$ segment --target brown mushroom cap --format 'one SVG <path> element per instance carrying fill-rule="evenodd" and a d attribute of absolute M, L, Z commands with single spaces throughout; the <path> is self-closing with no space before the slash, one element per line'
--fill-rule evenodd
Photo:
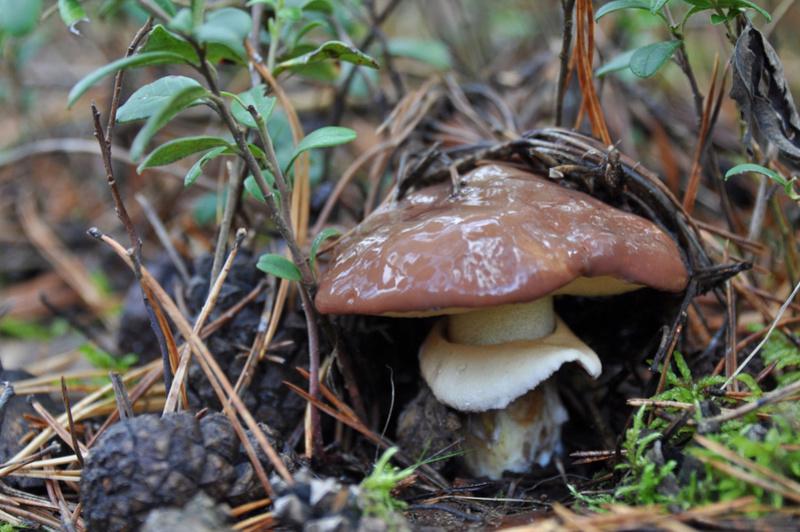
<path fill-rule="evenodd" d="M 676 243 L 651 221 L 612 207 L 584 193 L 566 189 L 539 176 L 507 166 L 494 164 L 480 167 L 463 176 L 460 194 L 452 196 L 449 182 L 414 191 L 398 202 L 383 205 L 338 244 L 331 267 L 322 277 L 315 304 L 322 313 L 353 314 L 447 313 L 448 309 L 467 309 L 531 301 L 555 292 L 585 294 L 585 278 L 617 279 L 624 285 L 642 285 L 665 291 L 678 292 L 686 287 L 688 276 Z M 576 290 L 563 289 L 572 283 Z"/>

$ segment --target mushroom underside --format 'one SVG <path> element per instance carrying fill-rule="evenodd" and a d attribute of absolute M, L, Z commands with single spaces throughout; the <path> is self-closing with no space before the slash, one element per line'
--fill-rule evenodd
<path fill-rule="evenodd" d="M 422 375 L 439 401 L 466 414 L 465 433 L 465 461 L 472 474 L 497 478 L 505 471 L 524 472 L 534 464 L 545 465 L 561 450 L 560 435 L 561 425 L 567 421 L 567 413 L 561 402 L 555 384 L 550 378 L 564 363 L 576 362 L 593 377 L 600 376 L 602 365 L 594 351 L 581 341 L 553 311 L 552 297 L 545 297 L 530 303 L 507 305 L 490 309 L 445 317 L 436 323 L 420 349 L 420 364 Z"/>

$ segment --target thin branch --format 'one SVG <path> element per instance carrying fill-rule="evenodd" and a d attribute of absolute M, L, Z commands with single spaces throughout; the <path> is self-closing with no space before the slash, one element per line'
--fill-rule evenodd
<path fill-rule="evenodd" d="M 282 198 L 280 202 L 276 200 L 264 178 L 259 167 L 246 145 L 240 149 L 245 152 L 246 160 L 269 206 L 272 219 L 277 222 L 278 228 L 287 243 L 295 263 L 301 272 L 302 280 L 299 289 L 306 319 L 309 341 L 309 366 L 312 376 L 309 386 L 309 392 L 314 398 L 318 397 L 317 386 L 320 354 L 315 310 L 311 301 L 310 290 L 315 286 L 308 262 L 300 250 L 294 236 L 289 207 L 290 192 L 283 171 L 277 158 L 271 138 L 267 130 L 264 119 L 251 104 L 248 108 L 257 125 L 257 134 L 265 150 L 266 162 L 273 174 L 275 183 Z M 321 450 L 321 428 L 318 414 L 311 405 L 309 414 L 311 434 L 307 434 L 307 444 L 306 453 L 309 458 L 317 451 Z M 217 107 L 224 113 L 228 113 L 224 102 L 217 102 Z M 242 135 L 234 133 L 238 144 Z M 238 127 L 233 124 L 233 129 L 239 131 Z"/>
<path fill-rule="evenodd" d="M 133 417 L 133 410 L 130 399 L 119 374 L 115 372 L 109 372 L 109 377 L 111 381 L 118 410 L 121 420 L 129 419 Z"/>
<path fill-rule="evenodd" d="M 249 105 L 247 109 L 257 124 L 256 132 L 264 148 L 266 157 L 266 162 L 275 179 L 275 184 L 282 199 L 280 203 L 280 214 L 286 222 L 291 220 L 291 215 L 289 207 L 289 199 L 291 195 L 286 179 L 277 157 L 271 137 L 268 132 L 264 117 L 259 114 L 253 105 Z"/>
<path fill-rule="evenodd" d="M 319 398 L 319 374 L 320 360 L 318 330 L 318 326 L 316 322 L 316 312 L 310 297 L 306 291 L 301 289 L 300 294 L 303 308 L 307 322 L 309 358 L 309 395 L 314 398 Z M 322 440 L 319 414 L 312 404 L 308 402 L 308 417 L 310 426 L 306 433 L 306 455 L 310 458 L 315 455 L 319 456 L 322 449 Z"/>
<path fill-rule="evenodd" d="M 79 447 L 72 413 L 71 405 L 64 376 L 61 377 L 62 398 L 67 416 L 69 431 L 72 442 L 72 446 L 80 466 L 82 469 L 84 466 L 84 459 Z"/>
<path fill-rule="evenodd" d="M 239 229 L 232 249 L 218 276 L 212 280 L 212 286 L 204 304 L 193 326 L 193 333 L 199 334 L 215 305 L 228 274 L 232 268 L 233 264 L 246 233 L 245 229 Z M 175 377 L 172 387 L 168 389 L 168 393 L 163 410 L 164 415 L 177 411 L 177 400 L 179 392 L 183 395 L 184 403 L 188 406 L 184 382 L 191 356 L 190 346 L 187 342 L 183 347 L 180 357 L 180 361 L 175 373 Z"/>
<path fill-rule="evenodd" d="M 566 92 L 570 58 L 573 28 L 573 16 L 575 0 L 561 0 L 563 16 L 562 47 L 559 57 L 560 61 L 560 68 L 558 80 L 555 114 L 555 125 L 559 127 L 563 126 L 563 105 Z"/>
<path fill-rule="evenodd" d="M 100 146 L 108 183 L 114 203 L 116 213 L 127 233 L 132 246 L 132 258 L 134 266 L 134 273 L 140 286 L 144 304 L 150 325 L 157 339 L 163 363 L 164 382 L 167 389 L 171 386 L 172 376 L 170 369 L 169 354 L 167 346 L 166 333 L 162 330 L 158 319 L 145 290 L 141 283 L 142 241 L 128 213 L 118 189 L 113 170 L 111 155 L 111 143 L 107 141 L 101 122 L 101 117 L 96 105 L 92 102 L 91 107 L 94 124 L 94 134 Z"/>
<path fill-rule="evenodd" d="M 111 103 L 106 130 L 106 135 L 104 141 L 110 146 L 113 136 L 114 126 L 116 122 L 116 117 L 121 95 L 122 82 L 124 77 L 125 69 L 119 69 L 115 76 Z M 126 52 L 125 58 L 133 55 L 144 37 L 149 33 L 153 25 L 153 18 L 149 17 L 143 26 L 137 31 Z"/>
<path fill-rule="evenodd" d="M 783 303 L 766 333 L 759 343 L 737 369 L 725 382 L 720 388 L 720 391 L 724 391 L 731 382 L 741 373 L 754 357 L 763 347 L 769 339 L 773 331 L 779 323 L 781 318 L 800 289 L 800 282 L 798 282 L 785 302 Z"/>
<path fill-rule="evenodd" d="M 698 128 L 700 125 L 703 117 L 704 97 L 700 90 L 692 68 L 688 58 L 683 35 L 680 28 L 675 22 L 669 7 L 669 5 L 665 5 L 664 10 L 673 38 L 679 41 L 680 43 L 675 55 L 675 60 L 689 82 L 693 98 Z"/>
<path fill-rule="evenodd" d="M 254 3 L 251 8 L 251 12 L 252 26 L 248 41 L 256 56 L 261 57 L 261 53 L 260 32 L 262 27 L 265 8 L 264 3 Z M 251 63 L 249 69 L 251 77 L 251 85 L 256 86 L 259 81 L 259 74 Z"/>
<path fill-rule="evenodd" d="M 190 281 L 190 277 L 187 266 L 173 244 L 168 232 L 166 228 L 160 219 L 155 209 L 146 197 L 141 194 L 136 194 L 135 198 L 141 207 L 161 243 L 171 260 L 181 278 L 182 281 L 187 287 Z"/>
<path fill-rule="evenodd" d="M 159 375 L 163 372 L 155 365 L 152 370 L 145 374 L 142 378 L 131 390 L 129 395 L 131 403 L 134 404 L 147 393 L 147 391 L 158 381 Z M 87 448 L 91 448 L 102 434 L 111 426 L 119 420 L 119 411 L 116 409 L 111 412 L 99 429 L 93 435 L 87 444 Z M 155 364 L 161 361 L 154 361 Z"/>
<path fill-rule="evenodd" d="M 275 224 L 278 231 L 284 239 L 291 252 L 292 256 L 302 275 L 302 284 L 306 286 L 313 286 L 313 280 L 308 263 L 297 243 L 290 222 L 283 217 L 275 199 L 257 161 L 251 152 L 242 131 L 236 123 L 227 106 L 221 97 L 211 74 L 204 60 L 206 66 L 203 70 L 207 72 L 206 78 L 210 85 L 214 82 L 212 89 L 213 94 L 211 98 L 218 113 L 233 136 L 241 155 L 244 159 L 248 170 L 254 177 L 256 182 L 265 198 L 271 221 Z M 279 177 L 276 175 L 276 185 Z"/>
<path fill-rule="evenodd" d="M 220 225 L 212 263 L 210 282 L 212 286 L 219 274 L 227 247 L 229 235 L 240 199 L 242 194 L 244 175 L 244 169 L 240 159 L 237 165 L 227 162 L 226 167 L 228 175 L 227 194 L 222 219 Z"/>
<path fill-rule="evenodd" d="M 698 134 L 698 140 L 693 159 L 692 167 L 683 200 L 683 207 L 690 215 L 693 211 L 697 192 L 702 175 L 701 168 L 701 161 L 707 146 L 710 135 L 714 125 L 712 121 L 713 117 L 713 97 L 718 78 L 719 68 L 719 57 L 717 54 L 714 64 L 709 92 L 711 96 L 706 103 L 705 107 L 702 112 Z M 724 76 L 723 78 L 722 79 L 720 95 L 724 89 Z"/>
<path fill-rule="evenodd" d="M 280 284 L 274 301 L 267 300 L 264 305 L 257 328 L 257 332 L 247 358 L 238 378 L 234 388 L 235 393 L 240 393 L 248 387 L 254 375 L 257 363 L 261 361 L 277 329 L 278 321 L 275 316 L 281 314 L 288 292 L 289 284 L 284 279 Z"/>
<path fill-rule="evenodd" d="M 334 105 L 330 117 L 329 123 L 335 125 L 340 122 L 344 111 L 348 92 L 351 84 L 359 68 L 352 68 L 348 75 L 339 86 L 333 99 Z M 371 23 L 369 32 L 361 42 L 358 49 L 363 50 L 369 47 L 377 36 L 377 31 L 383 23 L 399 4 L 401 0 L 390 0 L 383 10 L 373 17 Z"/>

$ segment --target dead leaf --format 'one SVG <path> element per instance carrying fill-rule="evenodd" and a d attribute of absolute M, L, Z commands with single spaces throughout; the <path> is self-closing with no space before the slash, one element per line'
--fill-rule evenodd
<path fill-rule="evenodd" d="M 733 70 L 733 83 L 730 95 L 738 104 L 744 119 L 747 123 L 746 140 L 753 134 L 766 154 L 770 143 L 785 157 L 796 163 L 800 163 L 800 120 L 789 88 L 784 76 L 783 66 L 777 54 L 762 33 L 748 24 L 737 40 L 732 60 Z"/>

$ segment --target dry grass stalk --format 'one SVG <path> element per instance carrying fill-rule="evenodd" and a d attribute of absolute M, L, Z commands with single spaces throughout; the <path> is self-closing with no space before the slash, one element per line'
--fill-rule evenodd
<path fill-rule="evenodd" d="M 246 233 L 245 229 L 239 229 L 233 246 L 219 274 L 213 283 L 211 288 L 192 329 L 194 334 L 199 334 L 213 309 L 216 303 L 225 281 L 232 267 Z M 163 411 L 164 415 L 178 411 L 178 397 L 181 397 L 185 408 L 189 405 L 185 384 L 186 373 L 191 359 L 191 351 L 188 344 L 184 344 L 179 355 L 179 360 Z"/>

